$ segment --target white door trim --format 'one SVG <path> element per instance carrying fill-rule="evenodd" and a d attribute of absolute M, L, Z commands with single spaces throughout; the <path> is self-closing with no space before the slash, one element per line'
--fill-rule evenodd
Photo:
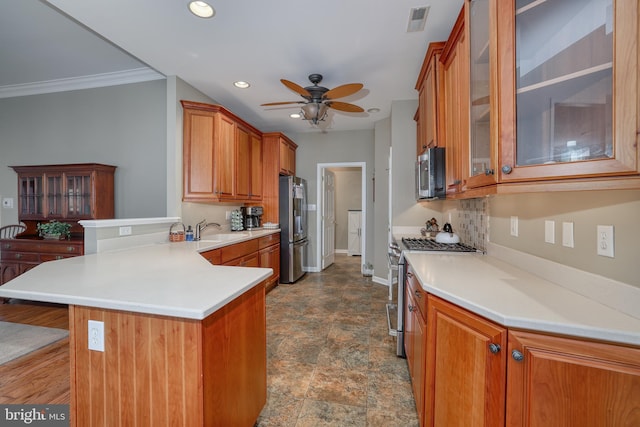
<path fill-rule="evenodd" d="M 367 181 L 366 162 L 338 162 L 334 163 L 317 163 L 317 195 L 321 195 L 323 191 L 322 185 L 322 172 L 324 168 L 355 167 L 361 168 L 362 206 L 362 229 L 364 230 L 362 238 L 361 272 L 364 273 L 364 265 L 367 261 L 366 255 L 366 250 L 367 228 L 366 224 L 367 212 L 366 208 L 367 204 Z M 321 218 L 319 214 L 316 215 L 316 237 L 318 235 L 316 253 L 316 266 L 320 272 L 322 262 L 322 252 L 321 241 L 322 231 Z M 322 206 L 317 206 L 317 212 L 322 212 Z M 317 196 L 318 204 L 321 204 L 321 197 Z"/>

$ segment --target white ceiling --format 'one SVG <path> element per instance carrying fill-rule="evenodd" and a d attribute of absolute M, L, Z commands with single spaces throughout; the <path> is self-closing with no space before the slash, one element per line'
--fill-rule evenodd
<path fill-rule="evenodd" d="M 319 73 L 325 77 L 321 85 L 331 88 L 348 83 L 364 83 L 364 89 L 354 95 L 339 100 L 356 104 L 367 110 L 374 107 L 381 109 L 379 113 L 335 113 L 320 127 L 329 131 L 372 129 L 375 122 L 389 116 L 392 101 L 416 99 L 415 83 L 429 42 L 446 39 L 464 0 L 336 0 L 312 1 L 304 0 L 210 0 L 217 14 L 211 19 L 196 18 L 187 10 L 187 0 L 47 0 L 0 0 L 0 91 L 26 87 L 40 87 L 42 82 L 68 81 L 98 75 L 142 75 L 153 79 L 154 70 L 166 76 L 176 75 L 263 131 L 318 132 L 308 122 L 289 118 L 289 114 L 298 110 L 294 104 L 291 108 L 260 107 L 262 103 L 303 99 L 279 82 L 282 77 L 304 87 L 309 85 L 308 74 Z M 411 7 L 430 6 L 424 32 L 406 32 Z M 236 89 L 232 83 L 237 80 L 249 81 L 251 88 L 244 90 Z"/>

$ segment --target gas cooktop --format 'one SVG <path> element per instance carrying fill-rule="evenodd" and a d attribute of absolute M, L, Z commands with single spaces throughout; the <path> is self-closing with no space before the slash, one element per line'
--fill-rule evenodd
<path fill-rule="evenodd" d="M 404 237 L 401 242 L 406 246 L 408 250 L 419 251 L 436 251 L 459 252 L 477 252 L 477 250 L 471 246 L 460 243 L 448 244 L 450 243 L 441 243 L 429 238 L 410 238 Z"/>

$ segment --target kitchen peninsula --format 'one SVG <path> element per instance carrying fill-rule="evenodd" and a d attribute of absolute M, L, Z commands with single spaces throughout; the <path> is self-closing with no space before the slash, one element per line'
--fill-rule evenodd
<path fill-rule="evenodd" d="M 109 251 L 44 263 L 0 287 L 0 297 L 69 304 L 72 426 L 114 425 L 223 425 L 252 426 L 266 402 L 266 331 L 264 282 L 272 273 L 271 269 L 211 265 L 200 253 L 234 243 L 233 238 L 197 242 L 161 243 Z M 246 233 L 239 239 L 257 238 L 275 231 Z M 100 347 L 102 335 L 99 327 L 103 328 L 103 351 L 89 349 L 90 345 Z M 89 327 L 89 320 L 101 322 L 96 326 Z"/>

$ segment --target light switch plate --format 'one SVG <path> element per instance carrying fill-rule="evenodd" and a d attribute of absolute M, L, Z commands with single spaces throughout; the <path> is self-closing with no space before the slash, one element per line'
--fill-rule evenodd
<path fill-rule="evenodd" d="M 563 229 L 562 242 L 563 246 L 572 248 L 574 247 L 574 243 L 573 222 L 563 222 L 563 226 L 562 231 Z"/>
<path fill-rule="evenodd" d="M 549 220 L 545 220 L 545 241 L 546 243 L 555 244 L 555 221 Z"/>

